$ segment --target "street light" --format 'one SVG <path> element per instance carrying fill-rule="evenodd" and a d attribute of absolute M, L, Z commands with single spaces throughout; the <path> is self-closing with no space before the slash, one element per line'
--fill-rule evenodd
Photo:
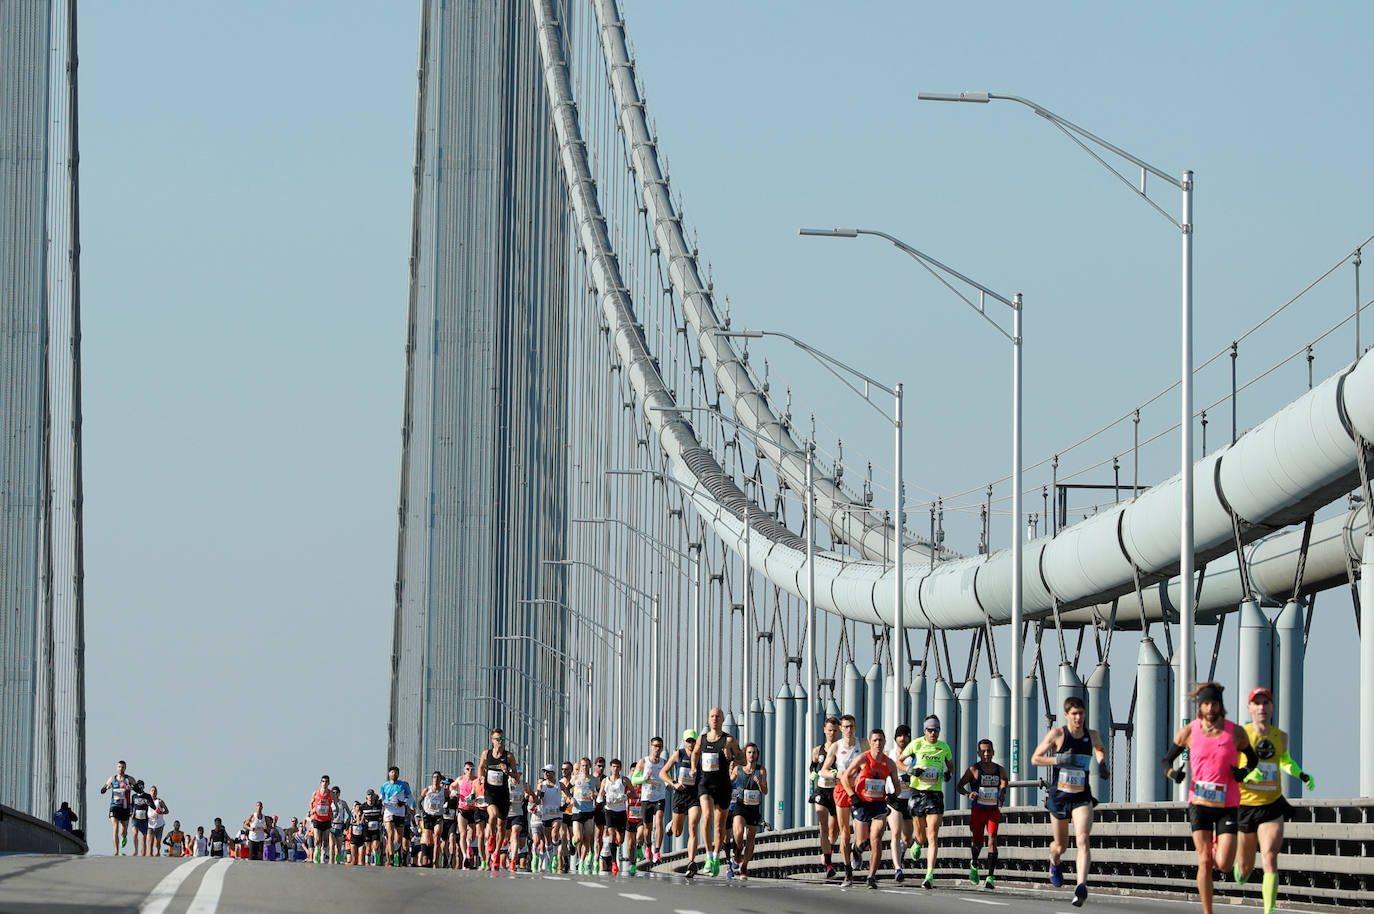
<path fill-rule="evenodd" d="M 1013 345 L 1012 384 L 1013 408 L 1011 458 L 1012 465 L 1011 570 L 1012 581 L 1011 604 L 1012 655 L 1011 672 L 1013 692 L 1010 720 L 1012 737 L 1010 751 L 1012 780 L 1020 779 L 1020 752 L 1022 705 L 1020 695 L 1022 671 L 1023 557 L 1023 536 L 1021 530 L 1023 484 L 1022 479 L 1022 296 L 1018 292 L 1009 299 L 954 270 L 887 233 L 874 229 L 800 229 L 801 235 L 850 239 L 864 234 L 884 239 L 913 258 L 976 312 Z M 1006 306 L 1012 310 L 1013 329 L 1009 335 L 986 311 L 987 297 Z M 978 305 L 954 287 L 947 276 L 979 291 Z"/>
<path fill-rule="evenodd" d="M 875 380 L 857 369 L 787 333 L 773 330 L 717 331 L 715 336 L 735 338 L 749 338 L 776 337 L 784 339 L 806 352 L 838 377 L 837 368 L 864 382 L 862 391 L 841 376 L 842 381 L 893 425 L 895 444 L 893 533 L 894 552 L 894 591 L 893 642 L 894 660 L 891 703 L 888 732 L 892 733 L 901 722 L 901 706 L 905 693 L 903 682 L 905 674 L 903 551 L 902 535 L 904 502 L 902 479 L 903 430 L 902 409 L 903 386 L 901 382 L 889 387 Z M 870 388 L 874 388 L 893 397 L 894 407 L 891 417 L 870 398 Z M 808 571 L 808 591 L 814 588 L 812 574 Z M 814 691 L 808 697 L 814 699 Z"/>
<path fill-rule="evenodd" d="M 1029 107 L 1038 115 L 1051 122 L 1101 164 L 1120 179 L 1181 232 L 1182 243 L 1181 362 L 1181 428 L 1180 635 L 1180 681 L 1175 704 L 1179 722 L 1186 723 L 1191 717 L 1187 693 L 1195 675 L 1194 590 L 1195 583 L 1193 449 L 1192 420 L 1193 407 L 1192 386 L 1193 233 L 1192 202 L 1194 183 L 1192 171 L 1186 170 L 1176 178 L 1025 98 L 1001 93 L 965 91 L 957 94 L 918 93 L 919 100 L 987 103 L 993 100 L 1007 100 Z M 1153 175 L 1179 189 L 1182 195 L 1180 219 L 1176 220 L 1147 195 L 1146 175 Z M 1129 162 L 1141 170 L 1138 188 L 1085 144 L 1084 140 Z"/>
<path fill-rule="evenodd" d="M 590 669 L 590 662 L 573 657 L 564 651 L 535 636 L 527 634 L 495 635 L 493 641 L 527 641 L 550 652 L 576 672 L 578 664 L 582 665 L 586 672 L 585 681 L 589 695 L 587 706 L 587 732 L 590 736 L 592 725 L 592 711 L 590 699 L 591 680 Z M 563 705 L 568 705 L 569 692 L 544 685 L 551 699 L 561 696 Z M 547 718 L 544 719 L 546 757 L 552 757 L 551 737 Z M 522 600 L 521 603 L 534 604 L 558 603 L 551 600 Z"/>
<path fill-rule="evenodd" d="M 594 564 L 587 561 L 572 559 L 544 560 L 544 564 L 585 567 L 599 574 L 624 592 L 633 593 L 652 603 L 653 610 L 651 614 L 646 612 L 642 604 L 636 604 L 637 610 L 650 616 L 653 626 L 653 635 L 651 649 L 653 660 L 651 666 L 656 669 L 660 659 L 660 600 L 659 596 L 640 589 Z M 650 688 L 648 692 L 652 695 L 650 728 L 655 733 L 660 733 L 659 689 Z M 576 612 L 568 608 L 568 612 Z M 621 727 L 618 720 L 617 728 Z"/>
<path fill-rule="evenodd" d="M 568 605 L 560 601 L 545 598 L 518 600 L 520 604 L 556 605 L 585 624 L 600 632 L 599 639 L 608 647 L 612 647 L 611 643 L 607 640 L 608 636 L 616 639 L 613 646 L 616 653 L 616 723 L 615 728 L 616 744 L 620 746 L 622 739 L 624 692 L 623 634 L 609 628 Z M 590 661 L 587 665 L 588 707 L 588 737 L 591 733 L 591 690 Z M 546 563 L 559 564 L 563 563 L 546 560 Z"/>

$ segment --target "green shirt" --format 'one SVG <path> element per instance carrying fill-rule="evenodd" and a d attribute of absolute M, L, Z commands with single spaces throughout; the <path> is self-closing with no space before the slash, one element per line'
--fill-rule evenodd
<path fill-rule="evenodd" d="M 932 743 L 922 738 L 911 742 L 903 752 L 902 758 L 914 757 L 914 764 L 911 769 L 910 784 L 913 789 L 921 791 L 929 791 L 941 789 L 947 762 L 952 763 L 952 754 L 947 743 L 938 740 Z"/>

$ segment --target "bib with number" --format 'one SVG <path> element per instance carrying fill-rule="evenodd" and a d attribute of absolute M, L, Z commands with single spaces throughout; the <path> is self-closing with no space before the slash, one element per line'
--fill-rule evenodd
<path fill-rule="evenodd" d="M 1087 772 L 1081 769 L 1060 768 L 1056 782 L 1056 786 L 1059 791 L 1065 793 L 1072 793 L 1081 792 L 1086 788 Z"/>
<path fill-rule="evenodd" d="M 695 784 L 695 776 L 689 764 L 684 763 L 678 766 L 678 780 L 685 786 L 690 786 Z"/>
<path fill-rule="evenodd" d="M 505 772 L 500 769 L 488 769 L 486 780 L 487 784 L 493 786 L 502 786 L 505 782 Z"/>
<path fill-rule="evenodd" d="M 886 784 L 885 779 L 869 778 L 864 780 L 863 791 L 865 798 L 872 800 L 876 800 L 885 796 L 885 788 Z"/>
<path fill-rule="evenodd" d="M 720 753 L 716 752 L 701 752 L 701 770 L 705 772 L 715 772 L 720 770 Z"/>
<path fill-rule="evenodd" d="M 1204 781 L 1193 781 L 1193 794 L 1196 799 L 1206 802 L 1224 805 L 1227 798 L 1227 786 L 1223 783 Z"/>
<path fill-rule="evenodd" d="M 762 795 L 761 791 L 756 789 L 745 789 L 742 793 L 743 802 L 747 805 L 755 806 L 760 804 Z"/>

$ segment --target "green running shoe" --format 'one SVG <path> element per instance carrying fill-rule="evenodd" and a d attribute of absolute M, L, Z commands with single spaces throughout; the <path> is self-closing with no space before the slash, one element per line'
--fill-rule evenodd
<path fill-rule="evenodd" d="M 1236 884 L 1245 884 L 1248 882 L 1249 874 L 1242 874 L 1239 864 L 1236 864 L 1233 869 L 1233 879 Z"/>
<path fill-rule="evenodd" d="M 908 856 L 910 860 L 914 862 L 919 861 L 923 849 L 921 844 L 913 844 L 908 851 Z"/>
<path fill-rule="evenodd" d="M 636 875 L 637 868 L 635 863 L 630 863 L 628 870 L 628 875 L 632 876 Z"/>
<path fill-rule="evenodd" d="M 972 885 L 977 886 L 979 881 L 979 873 L 976 865 L 971 865 L 969 872 L 969 880 Z"/>
<path fill-rule="evenodd" d="M 985 879 L 984 884 L 984 888 L 990 890 L 995 889 L 994 876 L 990 876 Z"/>

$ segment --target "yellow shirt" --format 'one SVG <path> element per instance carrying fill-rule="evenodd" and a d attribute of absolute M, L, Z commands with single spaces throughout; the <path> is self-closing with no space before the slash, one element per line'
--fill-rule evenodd
<path fill-rule="evenodd" d="M 1259 780 L 1242 782 L 1240 786 L 1240 805 L 1245 806 L 1261 806 L 1274 802 L 1282 796 L 1282 788 L 1280 778 L 1280 761 L 1287 752 L 1286 735 L 1278 727 L 1270 726 L 1261 738 L 1253 723 L 1245 725 L 1245 730 L 1259 758 L 1256 770 L 1259 774 Z"/>

